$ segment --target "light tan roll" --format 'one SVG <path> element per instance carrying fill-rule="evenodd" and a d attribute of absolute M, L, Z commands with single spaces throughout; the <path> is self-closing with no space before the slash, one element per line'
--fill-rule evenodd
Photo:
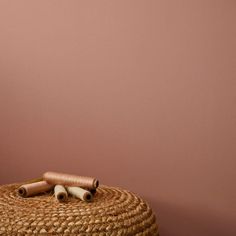
<path fill-rule="evenodd" d="M 70 186 L 66 187 L 68 192 L 72 195 L 84 201 L 88 202 L 92 201 L 93 197 L 93 194 L 92 196 L 91 192 L 88 191 L 79 187 L 68 187 Z"/>
<path fill-rule="evenodd" d="M 65 190 L 64 186 L 60 185 L 56 185 L 54 188 L 55 197 L 58 201 L 63 202 L 67 200 L 68 199 L 68 195 L 66 189 Z"/>
<path fill-rule="evenodd" d="M 19 187 L 18 191 L 19 195 L 23 197 L 27 197 L 35 195 L 41 193 L 46 192 L 52 189 L 53 189 L 53 185 L 49 184 L 45 181 L 38 181 L 40 182 L 28 183 L 30 184 L 25 184 Z"/>
<path fill-rule="evenodd" d="M 91 177 L 87 177 L 74 175 L 60 173 L 54 172 L 46 172 L 45 174 L 44 172 L 43 179 L 46 181 L 50 184 L 54 184 L 55 185 L 57 184 L 65 186 L 74 186 L 83 187 L 91 189 L 97 188 L 99 184 L 99 181 L 96 179 Z"/>

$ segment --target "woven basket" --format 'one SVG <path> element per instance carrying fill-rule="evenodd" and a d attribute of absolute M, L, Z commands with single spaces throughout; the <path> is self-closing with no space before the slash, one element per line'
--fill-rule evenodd
<path fill-rule="evenodd" d="M 70 197 L 68 203 L 60 203 L 56 201 L 52 194 L 48 193 L 42 194 L 34 197 L 24 198 L 18 196 L 17 191 L 20 184 L 12 184 L 0 186 L 0 235 L 57 235 L 101 236 L 158 236 L 158 229 L 154 214 L 148 205 L 141 199 L 132 193 L 128 191 L 113 187 L 102 186 L 98 188 L 95 196 L 93 202 L 89 203 Z"/>

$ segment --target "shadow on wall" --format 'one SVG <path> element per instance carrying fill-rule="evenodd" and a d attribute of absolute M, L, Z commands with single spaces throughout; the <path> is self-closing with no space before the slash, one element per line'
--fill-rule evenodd
<path fill-rule="evenodd" d="M 206 207 L 190 205 L 183 206 L 175 204 L 171 204 L 166 202 L 152 200 L 148 200 L 149 203 L 156 215 L 160 230 L 160 236 L 223 236 L 223 235 L 227 236 L 236 235 L 235 218 L 230 216 L 227 220 L 225 214 L 221 214 L 221 212 L 212 211 L 212 210 Z"/>

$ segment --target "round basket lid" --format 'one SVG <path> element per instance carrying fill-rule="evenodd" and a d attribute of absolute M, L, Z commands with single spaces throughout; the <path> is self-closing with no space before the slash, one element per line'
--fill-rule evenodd
<path fill-rule="evenodd" d="M 111 236 L 158 236 L 158 229 L 154 214 L 150 208 L 141 198 L 130 192 L 119 188 L 103 186 L 99 187 L 94 197 L 93 201 L 89 203 L 70 197 L 67 203 L 60 203 L 56 201 L 52 194 L 47 193 L 27 198 L 23 198 L 18 195 L 17 190 L 21 184 L 13 184 L 0 186 L 0 235 L 30 235 L 34 234 L 55 235 L 75 235 Z"/>

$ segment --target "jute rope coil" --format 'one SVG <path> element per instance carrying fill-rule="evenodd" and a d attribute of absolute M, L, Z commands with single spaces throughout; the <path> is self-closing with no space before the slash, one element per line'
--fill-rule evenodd
<path fill-rule="evenodd" d="M 29 236 L 42 234 L 45 235 L 65 235 L 88 236 L 158 236 L 158 229 L 154 214 L 148 205 L 139 197 L 128 191 L 113 187 L 101 186 L 98 188 L 92 203 L 84 202 L 74 198 L 69 198 L 67 203 L 61 203 L 57 201 L 48 193 L 43 194 L 28 198 L 23 198 L 18 195 L 18 189 L 22 184 L 16 184 L 0 186 L 0 235 L 8 236 L 17 235 L 22 235 Z"/>

